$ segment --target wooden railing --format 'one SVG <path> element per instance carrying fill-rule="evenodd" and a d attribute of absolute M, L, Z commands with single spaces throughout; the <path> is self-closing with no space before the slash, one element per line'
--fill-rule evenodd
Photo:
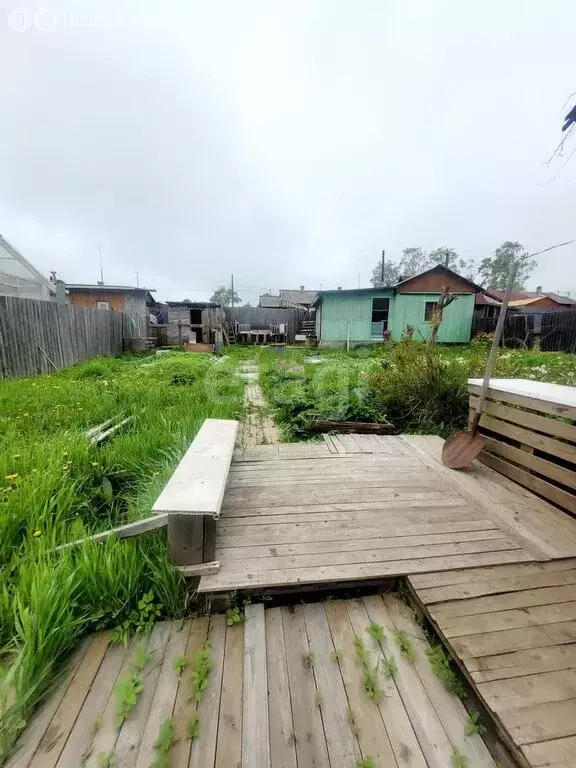
<path fill-rule="evenodd" d="M 479 459 L 485 464 L 561 508 L 576 515 L 576 388 L 527 380 L 492 379 L 480 424 L 480 433 L 486 436 L 486 445 Z M 480 388 L 480 380 L 470 380 L 469 385 L 471 417 L 475 409 Z"/>

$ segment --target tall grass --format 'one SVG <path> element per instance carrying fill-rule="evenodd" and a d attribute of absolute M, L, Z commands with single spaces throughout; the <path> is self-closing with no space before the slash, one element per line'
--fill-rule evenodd
<path fill-rule="evenodd" d="M 163 617 L 179 617 L 188 607 L 184 579 L 168 564 L 165 537 L 161 531 L 134 539 L 86 545 L 54 554 L 54 546 L 149 515 L 153 502 L 205 418 L 235 418 L 241 414 L 243 383 L 232 376 L 233 362 L 218 362 L 210 356 L 171 352 L 159 356 L 95 360 L 57 374 L 0 383 L 0 645 L 2 649 L 0 688 L 0 762 L 5 755 L 69 651 L 84 632 L 117 626 L 128 618 L 142 596 L 151 591 Z M 99 447 L 90 445 L 84 431 L 112 417 L 134 417 L 124 430 Z"/>

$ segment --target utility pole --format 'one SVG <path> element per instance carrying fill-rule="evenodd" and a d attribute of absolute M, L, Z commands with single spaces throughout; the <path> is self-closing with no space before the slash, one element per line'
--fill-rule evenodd
<path fill-rule="evenodd" d="M 136 287 L 140 288 L 139 287 L 139 275 L 138 271 L 135 272 L 136 276 Z"/>
<path fill-rule="evenodd" d="M 357 277 L 358 289 L 360 289 L 360 274 L 358 274 Z"/>
<path fill-rule="evenodd" d="M 234 276 L 232 272 L 231 277 L 231 307 L 233 310 L 234 306 Z"/>
<path fill-rule="evenodd" d="M 104 284 L 103 268 L 102 255 L 101 246 L 102 245 L 98 244 L 98 250 L 100 266 L 100 280 L 101 284 Z"/>
<path fill-rule="evenodd" d="M 381 282 L 383 286 L 384 284 L 385 264 L 385 250 L 382 250 L 381 265 Z"/>

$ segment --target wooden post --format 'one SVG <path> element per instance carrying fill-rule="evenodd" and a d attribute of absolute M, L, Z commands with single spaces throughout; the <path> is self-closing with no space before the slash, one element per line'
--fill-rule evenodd
<path fill-rule="evenodd" d="M 171 513 L 168 522 L 168 532 L 167 536 L 170 562 L 176 566 L 192 565 L 203 562 L 204 538 L 204 517 L 195 515 Z"/>

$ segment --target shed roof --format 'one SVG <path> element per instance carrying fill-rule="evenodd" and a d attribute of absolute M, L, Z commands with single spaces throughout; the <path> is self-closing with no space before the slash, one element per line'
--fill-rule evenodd
<path fill-rule="evenodd" d="M 314 302 L 318 291 L 314 290 L 304 290 L 280 289 L 279 294 L 279 298 L 292 303 L 306 305 L 312 305 Z"/>
<path fill-rule="evenodd" d="M 535 291 L 513 291 L 511 295 L 511 301 L 518 301 L 526 299 L 539 299 L 547 297 L 562 305 L 576 305 L 576 300 L 566 296 L 563 296 L 554 292 L 543 291 L 539 292 Z M 505 290 L 500 290 L 484 289 L 483 292 L 486 296 L 502 301 L 505 294 Z"/>
<path fill-rule="evenodd" d="M 186 307 L 192 309 L 222 308 L 220 304 L 208 302 L 195 302 L 187 300 L 181 301 L 167 301 L 166 304 L 170 307 Z"/>
<path fill-rule="evenodd" d="M 482 287 L 478 285 L 468 278 L 467 278 L 448 268 L 441 264 L 438 264 L 433 267 L 399 281 L 394 287 L 406 286 L 410 282 L 419 279 L 425 275 L 435 273 L 440 273 L 467 283 L 471 289 L 470 293 L 482 292 Z"/>
<path fill-rule="evenodd" d="M 130 292 L 145 293 L 151 293 L 156 292 L 156 289 L 143 287 L 101 284 L 77 284 L 65 283 L 67 290 L 91 291 L 98 292 L 105 291 L 122 292 L 126 293 Z"/>
<path fill-rule="evenodd" d="M 7 262 L 15 263 L 25 270 L 24 274 L 27 272 L 32 274 L 37 281 L 47 287 L 52 294 L 56 294 L 56 286 L 52 283 L 23 256 L 13 245 L 0 235 L 0 272 L 5 271 L 11 274 L 9 266 L 4 263 L 4 259 L 1 255 L 2 249 L 9 255 L 5 258 Z"/>

